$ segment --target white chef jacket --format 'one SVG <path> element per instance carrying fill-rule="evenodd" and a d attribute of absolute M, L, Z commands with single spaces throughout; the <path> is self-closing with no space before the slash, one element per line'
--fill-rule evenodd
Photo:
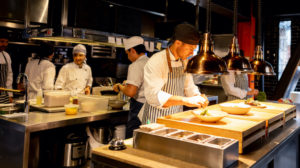
<path fill-rule="evenodd" d="M 247 96 L 247 92 L 251 90 L 249 87 L 248 90 L 244 90 L 240 88 L 234 86 L 235 84 L 235 73 L 239 74 L 242 72 L 229 70 L 229 74 L 225 74 L 221 75 L 221 80 L 222 86 L 226 95 L 231 95 L 241 98 L 239 99 L 243 99 Z M 246 75 L 248 74 L 243 74 Z"/>
<path fill-rule="evenodd" d="M 145 103 L 146 101 L 144 94 L 144 67 L 146 63 L 149 59 L 146 55 L 142 55 L 144 56 L 141 56 L 131 64 L 129 65 L 127 78 L 126 83 L 126 84 L 130 84 L 135 86 L 138 87 L 137 93 L 134 97 L 135 100 L 142 103 Z"/>
<path fill-rule="evenodd" d="M 75 94 L 80 93 L 84 93 L 84 88 L 87 86 L 92 86 L 93 79 L 92 76 L 91 68 L 87 64 L 83 64 L 82 68 L 81 68 L 73 62 L 71 63 L 69 63 L 63 66 L 60 71 L 57 79 L 55 85 L 55 89 L 61 89 L 70 91 Z"/>
<path fill-rule="evenodd" d="M 37 94 L 40 89 L 45 90 L 50 90 L 54 89 L 54 81 L 56 72 L 55 65 L 51 62 L 48 60 L 41 60 L 39 64 L 39 59 L 34 59 L 30 61 L 29 61 L 26 66 L 25 73 L 28 77 L 29 82 L 28 93 L 28 98 L 31 99 L 35 99 Z"/>
<path fill-rule="evenodd" d="M 166 54 L 166 50 L 163 50 L 155 54 L 149 59 L 144 68 L 144 87 L 145 97 L 147 101 L 150 105 L 158 107 L 162 107 L 168 100 L 172 95 L 161 90 L 167 81 L 168 79 L 168 75 L 169 71 Z M 194 83 L 193 79 L 192 74 L 186 72 L 186 76 L 184 86 L 184 92 L 185 96 L 189 97 L 193 96 L 200 95 L 199 89 L 198 88 Z M 178 67 L 182 66 L 182 62 L 180 60 L 176 61 L 174 55 L 170 52 L 171 67 Z M 183 61 L 184 67 L 186 67 L 187 63 L 187 59 Z"/>
<path fill-rule="evenodd" d="M 6 64 L 4 57 L 5 56 L 8 66 L 7 78 L 6 83 L 6 88 L 11 89 L 12 89 L 13 78 L 13 74 L 11 66 L 11 60 L 10 56 L 7 52 L 3 51 L 4 52 L 0 52 L 0 63 L 2 64 Z M 13 93 L 12 92 L 8 92 L 9 97 L 12 97 L 13 95 Z"/>

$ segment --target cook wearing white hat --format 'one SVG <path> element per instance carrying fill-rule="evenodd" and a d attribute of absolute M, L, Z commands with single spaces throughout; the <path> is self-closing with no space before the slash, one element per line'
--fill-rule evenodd
<path fill-rule="evenodd" d="M 127 50 L 134 47 L 139 45 L 143 45 L 144 41 L 144 39 L 142 37 L 138 36 L 134 36 L 130 38 L 124 40 L 124 44 L 125 50 Z"/>
<path fill-rule="evenodd" d="M 76 45 L 73 49 L 73 55 L 78 53 L 82 53 L 82 54 L 86 55 L 86 47 L 84 45 L 80 44 Z"/>
<path fill-rule="evenodd" d="M 77 44 L 73 49 L 73 58 L 74 62 L 64 65 L 61 69 L 55 84 L 55 88 L 57 89 L 61 89 L 68 90 L 75 94 L 80 93 L 90 94 L 90 87 L 91 89 L 93 79 L 92 78 L 92 74 L 90 66 L 84 63 L 86 59 L 86 49 L 84 45 L 80 44 Z"/>
<path fill-rule="evenodd" d="M 128 122 L 126 126 L 126 138 L 130 138 L 133 134 L 133 130 L 139 128 L 141 122 L 138 117 L 138 114 L 144 103 L 145 103 L 143 79 L 144 79 L 144 67 L 149 58 L 145 55 L 146 51 L 145 47 L 143 44 L 144 41 L 142 37 L 136 36 L 131 37 L 131 38 L 124 40 L 125 51 L 128 56 L 128 59 L 133 63 L 129 65 L 127 79 L 124 85 L 118 83 L 114 85 L 113 89 L 117 92 L 121 91 L 127 96 L 131 97 L 130 102 L 130 109 L 128 118 Z"/>

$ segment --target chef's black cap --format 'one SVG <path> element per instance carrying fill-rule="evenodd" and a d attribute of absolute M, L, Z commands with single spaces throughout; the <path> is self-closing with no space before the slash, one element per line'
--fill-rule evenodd
<path fill-rule="evenodd" d="M 200 40 L 200 34 L 198 30 L 192 25 L 187 23 L 183 23 L 178 25 L 177 25 L 174 30 L 173 40 L 179 40 L 185 43 L 193 45 L 198 45 Z"/>

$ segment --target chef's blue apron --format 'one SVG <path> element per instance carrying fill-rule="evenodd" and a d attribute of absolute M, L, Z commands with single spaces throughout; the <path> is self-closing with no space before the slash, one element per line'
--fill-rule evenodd
<path fill-rule="evenodd" d="M 239 73 L 241 74 L 235 74 L 235 82 L 234 86 L 247 91 L 248 89 L 248 79 L 247 74 L 243 73 Z M 233 95 L 228 95 L 227 99 L 228 101 L 237 99 L 241 99 L 240 98 Z M 247 95 L 246 97 L 243 99 L 247 99 Z"/>
<path fill-rule="evenodd" d="M 168 62 L 169 71 L 168 75 L 168 79 L 166 83 L 161 90 L 172 95 L 177 96 L 184 96 L 184 85 L 186 74 L 185 76 L 184 70 L 184 66 L 182 62 L 182 66 L 178 67 L 171 67 L 170 58 L 168 48 L 166 51 L 166 55 Z M 183 106 L 181 105 L 176 106 L 172 106 L 168 108 L 158 108 L 151 105 L 146 102 L 145 105 L 144 109 L 144 113 L 142 121 L 143 124 L 146 124 L 148 120 L 152 123 L 155 123 L 157 118 L 168 115 L 183 111 Z"/>
<path fill-rule="evenodd" d="M 6 83 L 7 79 L 8 67 L 8 63 L 5 56 L 3 52 L 1 52 L 2 55 L 5 61 L 5 64 L 0 64 L 0 87 L 5 88 L 7 88 Z M 0 103 L 6 103 L 6 104 L 10 103 L 9 100 L 9 96 L 8 96 L 7 92 L 3 91 L 0 91 Z"/>
<path fill-rule="evenodd" d="M 130 109 L 128 117 L 128 121 L 126 125 L 126 139 L 129 138 L 131 138 L 133 135 L 133 131 L 134 129 L 138 129 L 141 124 L 141 122 L 139 118 L 138 117 L 139 112 L 144 104 L 144 103 L 139 102 L 137 101 L 133 98 L 131 98 L 130 101 Z"/>

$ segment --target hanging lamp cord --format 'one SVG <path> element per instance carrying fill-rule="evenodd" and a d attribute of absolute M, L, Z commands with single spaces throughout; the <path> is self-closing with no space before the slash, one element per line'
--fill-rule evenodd
<path fill-rule="evenodd" d="M 234 6 L 233 21 L 233 35 L 236 36 L 237 36 L 237 16 L 238 10 L 237 12 L 238 8 L 238 0 L 235 0 L 234 2 Z"/>

